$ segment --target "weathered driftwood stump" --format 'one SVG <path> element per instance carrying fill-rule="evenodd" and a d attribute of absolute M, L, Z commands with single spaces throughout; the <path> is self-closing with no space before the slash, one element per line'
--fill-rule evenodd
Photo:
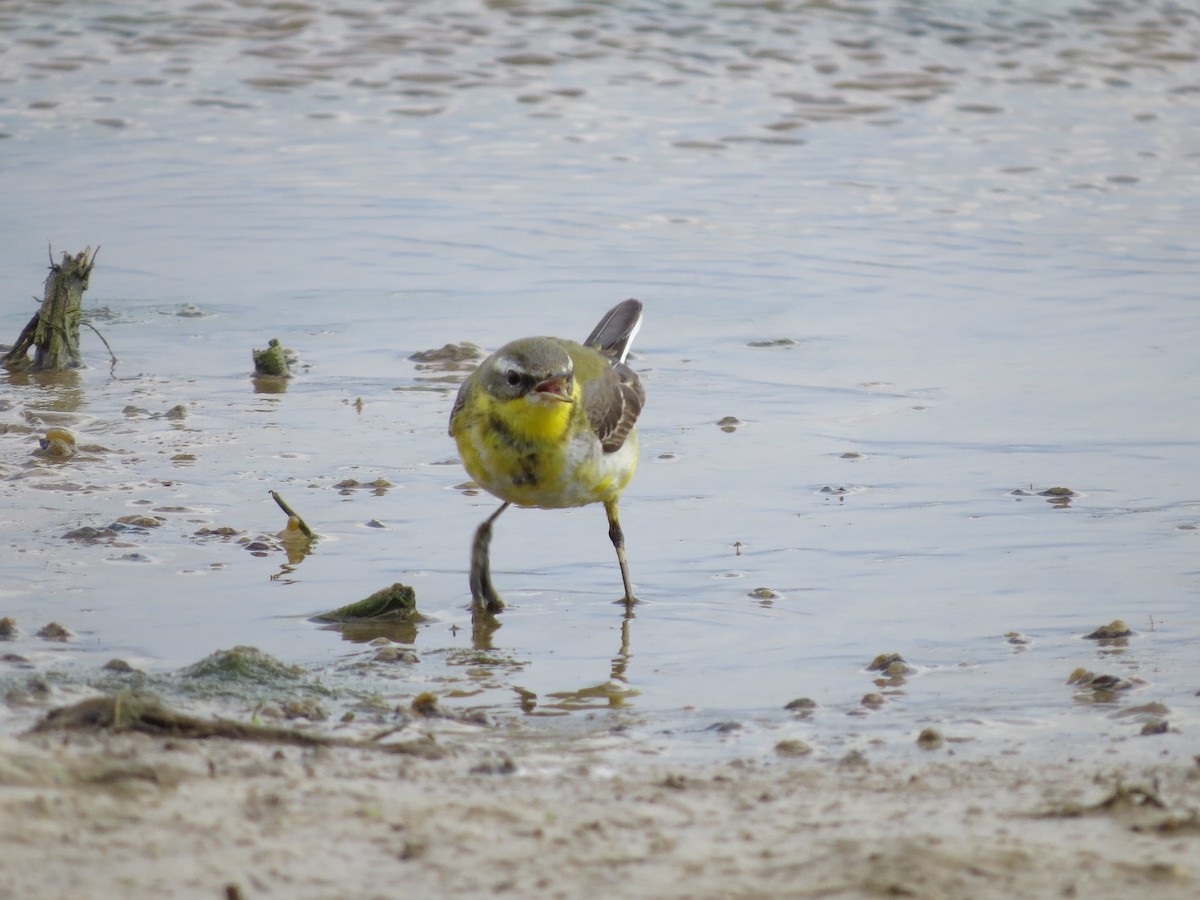
<path fill-rule="evenodd" d="M 83 366 L 79 335 L 82 318 L 82 297 L 87 288 L 94 263 L 94 255 L 89 247 L 73 258 L 64 252 L 61 263 L 51 262 L 50 272 L 45 283 L 44 298 L 38 312 L 24 328 L 14 346 L 0 358 L 0 365 L 13 369 L 59 370 Z M 32 362 L 27 355 L 31 347 L 35 350 Z"/>

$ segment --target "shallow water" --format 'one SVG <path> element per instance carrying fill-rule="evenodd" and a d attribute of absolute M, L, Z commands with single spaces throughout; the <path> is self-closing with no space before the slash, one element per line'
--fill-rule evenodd
<path fill-rule="evenodd" d="M 88 369 L 58 379 L 8 376 L 0 398 L 1 610 L 21 627 L 1 677 L 18 686 L 35 671 L 86 681 L 111 657 L 165 674 L 218 649 L 246 643 L 398 704 L 431 689 L 447 704 L 570 727 L 616 726 L 635 749 L 697 755 L 768 752 L 779 738 L 802 738 L 831 756 L 852 748 L 908 748 L 926 724 L 963 739 L 953 752 L 1185 752 L 1200 714 L 1197 423 L 1200 15 L 1170 3 L 1120 3 L 408 4 L 114 3 L 8 3 L 0 14 L 0 251 L 1 339 L 14 340 L 40 293 L 47 241 L 59 252 L 102 245 L 87 302 L 119 363 L 85 330 Z M 647 388 L 640 469 L 621 505 L 640 604 L 626 621 L 601 510 L 509 511 L 498 523 L 492 557 L 498 587 L 511 604 L 482 661 L 473 655 L 465 569 L 470 534 L 495 501 L 465 494 L 446 424 L 455 384 L 407 359 L 411 353 L 469 339 L 488 348 L 530 332 L 582 337 L 608 305 L 632 295 L 648 304 L 634 362 Z M 414 585 L 426 622 L 412 639 L 420 662 L 352 669 L 373 652 L 307 620 L 395 581 Z M 251 538 L 284 525 L 267 491 L 278 490 L 323 537 L 301 562 L 196 531 L 228 526 Z M 283 392 L 250 378 L 250 351 L 277 336 L 303 363 Z M 865 666 L 880 652 L 900 652 L 916 670 L 872 711 L 859 700 L 877 688 Z M 160 526 L 89 544 L 60 535 L 136 513 L 162 517 Z M 65 464 L 36 459 L 37 436 L 59 423 L 90 448 Z M 1065 683 L 1076 666 L 1139 681 L 1104 702 Z M 1081 636 L 1119 616 L 1136 630 L 1125 647 L 1101 647 Z M 64 645 L 34 636 L 50 620 L 75 633 Z M 799 696 L 819 704 L 806 720 L 782 709 Z M 1171 733 L 1137 737 L 1147 718 L 1167 718 Z M 1077 492 L 1065 505 L 1038 494 L 1059 485 Z M 1156 700 L 1167 712 L 1114 715 Z M 16 704 L 4 720 L 14 728 L 32 713 Z"/>

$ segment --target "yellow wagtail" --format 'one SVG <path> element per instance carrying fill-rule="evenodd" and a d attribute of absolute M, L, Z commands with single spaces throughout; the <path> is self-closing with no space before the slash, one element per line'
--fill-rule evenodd
<path fill-rule="evenodd" d="M 474 609 L 494 612 L 505 606 L 491 583 L 488 556 L 493 521 L 510 505 L 551 509 L 603 503 L 621 572 L 626 602 L 634 601 L 618 513 L 618 500 L 637 466 L 637 439 L 634 424 L 644 404 L 645 394 L 637 375 L 625 364 L 628 349 L 642 322 L 642 302 L 631 298 L 610 309 L 583 343 L 552 337 L 531 337 L 510 342 L 484 360 L 461 386 L 450 416 L 450 435 L 455 438 L 466 471 L 481 486 L 504 502 L 501 507 L 478 527 L 473 544 L 470 582 Z"/>

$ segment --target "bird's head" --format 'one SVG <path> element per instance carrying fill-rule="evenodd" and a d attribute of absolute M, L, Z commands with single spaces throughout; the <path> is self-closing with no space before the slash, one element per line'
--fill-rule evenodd
<path fill-rule="evenodd" d="M 565 349 L 553 340 L 542 338 L 527 338 L 512 342 L 499 350 L 490 358 L 483 376 L 486 390 L 495 398 L 506 401 L 522 398 L 531 403 L 551 405 L 574 402 L 575 379 L 573 361 Z"/>

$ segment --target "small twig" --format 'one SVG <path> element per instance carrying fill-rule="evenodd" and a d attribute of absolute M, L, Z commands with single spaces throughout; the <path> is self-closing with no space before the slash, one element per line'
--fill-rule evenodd
<path fill-rule="evenodd" d="M 278 492 L 271 490 L 270 494 L 280 508 L 290 517 L 295 518 L 298 527 L 303 534 L 310 539 L 316 537 L 316 535 L 303 519 L 286 503 Z"/>
<path fill-rule="evenodd" d="M 95 332 L 102 342 L 110 354 L 111 363 L 115 365 L 118 361 L 105 338 L 103 337 L 102 333 L 89 322 L 85 322 L 82 323 Z"/>

